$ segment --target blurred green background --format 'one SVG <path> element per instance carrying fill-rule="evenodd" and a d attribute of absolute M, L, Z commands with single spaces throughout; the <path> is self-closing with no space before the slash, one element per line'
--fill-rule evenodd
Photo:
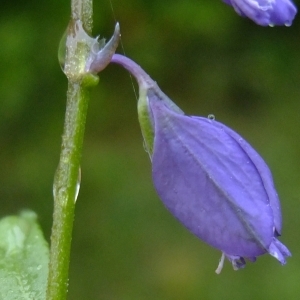
<path fill-rule="evenodd" d="M 144 150 L 136 113 L 136 100 L 131 79 L 126 71 L 113 64 L 101 73 L 99 85 L 91 91 L 91 95 L 82 162 L 82 183 L 76 209 L 70 271 L 69 299 L 141 300 L 152 299 L 164 300 L 229 299 L 300 299 L 300 216 L 300 137 L 299 133 L 300 123 L 300 18 L 296 19 L 292 27 L 264 28 L 236 15 L 233 9 L 218 0 L 136 0 L 112 1 L 114 9 L 113 14 L 109 0 L 96 0 L 94 4 L 94 34 L 110 38 L 116 18 L 121 24 L 122 40 L 126 54 L 140 64 L 158 83 L 164 92 L 188 114 L 207 116 L 211 112 L 220 121 L 233 128 L 247 139 L 263 156 L 271 168 L 282 204 L 283 220 L 283 241 L 294 255 L 283 268 L 273 257 L 261 256 L 256 263 L 247 263 L 246 269 L 235 272 L 227 261 L 221 275 L 214 274 L 221 253 L 195 238 L 166 211 L 155 192 L 151 180 L 151 167 L 148 156 Z M 65 107 L 67 81 L 57 62 L 57 46 L 69 20 L 70 1 L 2 0 L 0 14 L 0 190 L 1 216 L 18 213 L 22 208 L 30 208 L 37 212 L 47 241 L 51 231 L 52 207 L 52 180 L 58 162 Z"/>

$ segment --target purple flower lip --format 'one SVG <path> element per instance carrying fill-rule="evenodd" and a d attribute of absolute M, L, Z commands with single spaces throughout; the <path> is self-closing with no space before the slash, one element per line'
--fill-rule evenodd
<path fill-rule="evenodd" d="M 293 20 L 297 12 L 297 8 L 295 6 L 292 1 L 288 0 L 223 0 L 226 4 L 231 5 L 238 14 L 245 17 L 245 16 L 249 18 L 259 25 L 264 26 L 271 26 L 280 25 L 291 26 Z"/>

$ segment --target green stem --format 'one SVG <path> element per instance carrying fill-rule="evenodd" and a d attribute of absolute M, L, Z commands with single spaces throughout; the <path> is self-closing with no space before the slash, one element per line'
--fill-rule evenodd
<path fill-rule="evenodd" d="M 54 205 L 53 224 L 51 238 L 51 244 L 47 300 L 51 300 L 66 299 L 68 280 L 69 261 L 74 215 L 76 191 L 78 183 L 81 153 L 83 140 L 85 122 L 88 103 L 88 98 L 87 91 L 78 84 L 69 82 L 67 98 L 67 104 L 66 115 L 60 160 L 55 177 L 53 190 L 54 194 Z"/>
<path fill-rule="evenodd" d="M 84 32 L 82 27 L 89 32 L 92 30 L 92 0 L 72 0 L 72 17 L 68 31 L 66 58 L 64 69 L 69 81 L 68 86 L 66 111 L 60 158 L 59 164 L 55 175 L 53 188 L 54 200 L 53 227 L 52 226 L 50 257 L 47 296 L 47 300 L 62 300 L 66 299 L 68 287 L 68 278 L 72 232 L 76 197 L 78 192 L 80 181 L 80 164 L 89 96 L 88 87 L 97 83 L 97 79 L 91 75 L 84 73 L 84 66 L 90 50 L 91 40 Z"/>
<path fill-rule="evenodd" d="M 93 19 L 92 21 L 93 11 L 93 0 L 71 0 L 71 18 L 74 20 L 81 20 L 82 23 L 85 30 L 88 34 L 92 34 L 92 25 Z"/>

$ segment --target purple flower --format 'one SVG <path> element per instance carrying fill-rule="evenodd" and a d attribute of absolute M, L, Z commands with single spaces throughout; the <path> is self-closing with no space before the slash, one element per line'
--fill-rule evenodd
<path fill-rule="evenodd" d="M 268 253 L 278 259 L 281 263 L 285 265 L 285 257 L 290 255 L 288 249 L 275 238 L 281 233 L 281 216 L 279 200 L 273 184 L 272 176 L 266 164 L 254 149 L 242 138 L 236 133 L 224 125 L 212 119 L 186 116 L 172 111 L 154 91 L 148 91 L 149 107 L 154 126 L 154 145 L 152 158 L 154 186 L 166 206 L 176 218 L 180 220 L 190 231 L 207 243 L 223 252 L 223 256 L 216 273 L 222 270 L 224 256 L 231 261 L 234 269 L 238 269 L 244 266 L 246 258 L 254 262 L 257 256 Z"/>
<path fill-rule="evenodd" d="M 161 91 L 157 85 L 138 65 L 128 58 L 121 55 L 116 54 L 112 56 L 111 62 L 120 64 L 132 73 L 138 81 L 139 87 L 138 115 L 146 147 L 152 163 L 152 172 L 154 184 L 158 194 L 169 211 L 194 234 L 205 242 L 222 251 L 222 256 L 216 272 L 220 274 L 225 257 L 231 262 L 235 271 L 245 266 L 245 258 L 251 261 L 255 261 L 257 256 L 268 253 L 275 257 L 282 265 L 286 263 L 285 258 L 291 255 L 289 251 L 277 238 L 281 233 L 281 213 L 279 200 L 275 189 L 270 171 L 266 164 L 256 151 L 240 136 L 228 127 L 211 118 L 187 116 Z"/>
<path fill-rule="evenodd" d="M 225 256 L 231 262 L 235 270 L 244 267 L 246 258 L 254 262 L 257 256 L 268 253 L 277 258 L 282 265 L 286 263 L 285 257 L 290 256 L 290 252 L 277 238 L 281 232 L 281 214 L 279 201 L 270 171 L 266 164 L 256 151 L 241 137 L 228 127 L 210 118 L 187 116 L 168 98 L 142 69 L 129 59 L 120 55 L 113 55 L 112 62 L 121 64 L 131 72 L 138 80 L 140 89 L 139 110 L 139 118 L 145 142 L 152 164 L 153 181 L 158 194 L 169 211 L 193 233 L 208 244 L 222 251 L 222 258 L 216 271 L 220 274 Z"/>
<path fill-rule="evenodd" d="M 232 6 L 239 15 L 248 17 L 249 18 L 259 25 L 264 26 L 268 26 L 283 25 L 290 26 L 297 12 L 296 8 L 292 1 L 288 0 L 224 0 L 222 1 Z"/>

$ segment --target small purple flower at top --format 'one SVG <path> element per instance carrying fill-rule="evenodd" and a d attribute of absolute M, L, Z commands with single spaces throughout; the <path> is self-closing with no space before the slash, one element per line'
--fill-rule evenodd
<path fill-rule="evenodd" d="M 259 25 L 264 26 L 270 26 L 281 25 L 290 26 L 297 12 L 296 8 L 292 1 L 288 0 L 224 0 L 222 1 L 232 6 L 239 15 L 248 17 L 249 18 Z"/>

